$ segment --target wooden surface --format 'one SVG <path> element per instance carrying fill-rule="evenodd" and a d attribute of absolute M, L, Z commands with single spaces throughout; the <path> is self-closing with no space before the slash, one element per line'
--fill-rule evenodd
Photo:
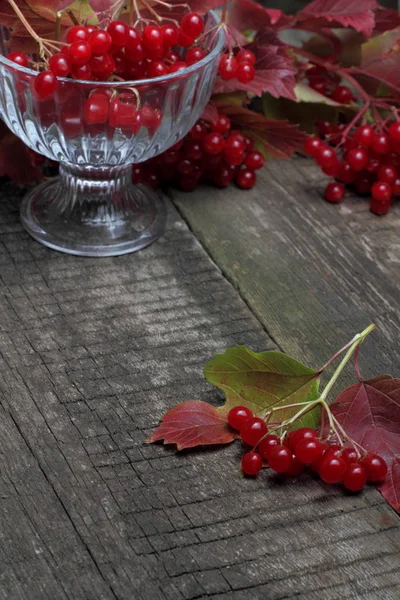
<path fill-rule="evenodd" d="M 315 175 L 306 163 L 270 163 L 254 192 L 202 190 L 190 195 L 174 194 L 174 201 L 196 236 L 170 203 L 168 230 L 159 242 L 135 255 L 101 260 L 72 257 L 44 249 L 23 232 L 17 218 L 20 193 L 10 184 L 2 186 L 0 213 L 0 600 L 177 600 L 184 599 L 297 600 L 397 600 L 400 596 L 400 555 L 399 518 L 372 487 L 360 495 L 346 496 L 339 487 L 325 485 L 308 474 L 292 482 L 279 482 L 265 472 L 255 481 L 239 475 L 240 446 L 177 455 L 172 449 L 142 444 L 165 410 L 182 400 L 193 398 L 219 403 L 218 393 L 202 379 L 202 365 L 216 353 L 240 343 L 257 350 L 279 347 L 313 364 L 321 364 L 330 352 L 373 318 L 381 325 L 373 343 L 366 344 L 365 369 L 397 370 L 399 351 L 398 285 L 398 212 L 385 219 L 373 219 L 352 201 L 337 209 L 320 201 L 312 190 Z"/>

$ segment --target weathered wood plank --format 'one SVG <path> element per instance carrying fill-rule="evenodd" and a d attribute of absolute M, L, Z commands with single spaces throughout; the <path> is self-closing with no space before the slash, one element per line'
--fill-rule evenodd
<path fill-rule="evenodd" d="M 174 600 L 206 597 L 235 598 L 295 598 L 299 591 L 306 598 L 343 598 L 343 590 L 352 590 L 352 598 L 363 598 L 373 581 L 379 598 L 400 586 L 398 519 L 373 488 L 356 497 L 345 497 L 339 488 L 325 486 L 311 477 L 280 484 L 264 473 L 256 482 L 241 478 L 237 469 L 241 450 L 236 444 L 224 450 L 178 455 L 172 450 L 142 443 L 165 410 L 184 399 L 195 398 L 217 401 L 217 394 L 203 380 L 201 370 L 205 361 L 228 346 L 244 343 L 257 350 L 275 347 L 263 328 L 172 207 L 166 235 L 156 244 L 133 256 L 101 260 L 68 257 L 42 248 L 22 232 L 17 220 L 16 189 L 5 185 L 0 210 L 0 397 L 3 413 L 0 420 L 0 598 L 10 600 L 85 600 L 93 598 L 127 600 Z"/>
<path fill-rule="evenodd" d="M 400 355 L 399 277 L 400 245 L 399 241 L 400 207 L 398 203 L 388 217 L 378 218 L 370 213 L 366 202 L 357 198 L 349 198 L 340 207 L 326 203 L 320 198 L 326 179 L 309 160 L 270 162 L 260 175 L 258 186 L 246 194 L 237 189 L 221 190 L 209 188 L 187 195 L 174 193 L 174 200 L 191 227 L 223 271 L 239 290 L 272 337 L 288 352 L 319 367 L 330 354 L 371 322 L 377 322 L 378 328 L 373 341 L 368 341 L 363 349 L 362 366 L 366 375 L 387 372 L 399 373 Z"/>

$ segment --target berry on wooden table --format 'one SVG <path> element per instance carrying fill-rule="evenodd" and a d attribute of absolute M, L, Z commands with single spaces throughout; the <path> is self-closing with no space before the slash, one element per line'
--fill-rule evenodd
<path fill-rule="evenodd" d="M 383 458 L 378 455 L 374 454 L 369 454 L 360 461 L 360 465 L 365 469 L 368 481 L 375 483 L 384 481 L 388 471 L 387 463 Z"/>
<path fill-rule="evenodd" d="M 280 445 L 279 438 L 275 435 L 268 435 L 261 440 L 258 445 L 257 449 L 259 453 L 264 460 L 268 461 L 269 455 L 272 449 L 276 446 Z"/>
<path fill-rule="evenodd" d="M 271 449 L 269 453 L 268 459 L 269 465 L 271 469 L 278 473 L 284 473 L 288 471 L 292 466 L 293 462 L 293 456 L 291 450 L 286 446 L 280 444 Z"/>
<path fill-rule="evenodd" d="M 347 467 L 346 461 L 339 457 L 330 455 L 329 454 L 323 458 L 321 463 L 319 467 L 319 474 L 321 478 L 325 483 L 334 484 L 338 483 L 342 480 Z"/>
<path fill-rule="evenodd" d="M 251 418 L 246 420 L 240 429 L 240 433 L 243 443 L 251 447 L 256 446 L 263 436 L 267 434 L 268 430 L 267 426 L 264 421 L 260 418 L 256 417 Z"/>
<path fill-rule="evenodd" d="M 246 420 L 254 417 L 253 413 L 248 407 L 244 406 L 236 406 L 231 409 L 228 414 L 228 422 L 231 427 L 236 430 L 239 431 Z"/>
<path fill-rule="evenodd" d="M 241 464 L 241 468 L 244 474 L 250 476 L 254 476 L 258 474 L 262 467 L 263 462 L 261 456 L 256 452 L 252 451 L 244 454 L 242 458 Z"/>
<path fill-rule="evenodd" d="M 361 491 L 365 487 L 367 480 L 367 476 L 366 471 L 362 465 L 356 463 L 352 463 L 348 465 L 343 477 L 343 481 L 344 487 L 350 491 L 355 492 Z"/>
<path fill-rule="evenodd" d="M 333 203 L 339 203 L 343 200 L 345 193 L 345 187 L 340 183 L 332 182 L 327 185 L 325 192 L 325 198 L 328 202 Z"/>

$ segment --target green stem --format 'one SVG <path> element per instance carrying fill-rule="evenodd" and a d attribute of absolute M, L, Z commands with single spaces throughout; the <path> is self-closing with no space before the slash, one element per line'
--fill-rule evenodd
<path fill-rule="evenodd" d="M 326 386 L 321 395 L 320 399 L 325 401 L 330 391 L 336 382 L 341 373 L 353 354 L 356 349 L 374 329 L 376 325 L 372 324 L 358 335 L 348 350 Z"/>

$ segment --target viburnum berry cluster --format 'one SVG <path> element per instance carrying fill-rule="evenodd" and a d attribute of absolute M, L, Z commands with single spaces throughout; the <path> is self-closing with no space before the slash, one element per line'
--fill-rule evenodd
<path fill-rule="evenodd" d="M 256 58 L 254 54 L 251 50 L 244 48 L 240 48 L 235 54 L 232 52 L 224 53 L 220 59 L 219 68 L 219 75 L 225 80 L 230 80 L 235 79 L 239 82 L 244 84 L 249 83 L 255 79 L 255 70 L 254 65 L 256 61 Z"/>
<path fill-rule="evenodd" d="M 227 187 L 233 181 L 240 189 L 250 189 L 256 184 L 256 171 L 262 167 L 265 161 L 263 155 L 255 149 L 253 140 L 238 130 L 232 130 L 229 117 L 221 113 L 217 113 L 214 122 L 209 122 L 199 119 L 184 139 L 177 143 L 162 154 L 139 165 L 133 165 L 133 183 L 144 183 L 156 189 L 164 185 L 176 185 L 185 191 L 193 191 L 200 182 L 211 184 L 221 188 Z"/>
<path fill-rule="evenodd" d="M 313 157 L 324 173 L 335 179 L 327 185 L 325 192 L 325 199 L 332 203 L 339 203 L 344 199 L 346 186 L 363 196 L 370 196 L 370 209 L 374 214 L 383 215 L 389 211 L 394 199 L 400 196 L 400 121 L 396 120 L 384 129 L 380 127 L 366 124 L 358 127 L 352 132 L 346 135 L 343 145 L 339 144 L 339 148 L 332 147 L 336 133 L 325 133 L 325 141 L 320 138 L 311 137 L 305 142 L 304 149 L 309 156 Z"/>
<path fill-rule="evenodd" d="M 183 16 L 179 23 L 151 24 L 135 27 L 118 20 L 111 20 L 106 29 L 90 25 L 75 25 L 67 31 L 65 41 L 54 40 L 50 41 L 40 40 L 41 56 L 40 61 L 21 52 L 8 53 L 8 59 L 24 67 L 32 66 L 41 71 L 33 82 L 35 92 L 41 99 L 51 96 L 56 90 L 58 77 L 95 81 L 128 81 L 159 77 L 174 73 L 203 59 L 207 53 L 206 49 L 196 43 L 196 39 L 200 38 L 204 30 L 204 22 L 202 17 L 195 13 L 188 13 Z"/>
<path fill-rule="evenodd" d="M 245 406 L 235 406 L 228 414 L 228 423 L 234 430 L 239 431 L 242 442 L 248 449 L 242 458 L 241 467 L 244 474 L 252 476 L 257 475 L 262 468 L 268 466 L 277 473 L 290 477 L 298 476 L 306 467 L 318 474 L 325 483 L 332 484 L 342 483 L 347 490 L 357 492 L 363 489 L 367 482 L 378 483 L 384 481 L 388 470 L 385 460 L 377 454 L 372 454 L 362 450 L 353 442 L 345 446 L 343 440 L 339 438 L 340 443 L 335 439 L 324 438 L 323 434 L 312 428 L 302 427 L 290 431 L 281 435 L 276 435 L 277 427 L 268 427 L 268 418 L 260 418 L 255 416 L 250 409 Z"/>

